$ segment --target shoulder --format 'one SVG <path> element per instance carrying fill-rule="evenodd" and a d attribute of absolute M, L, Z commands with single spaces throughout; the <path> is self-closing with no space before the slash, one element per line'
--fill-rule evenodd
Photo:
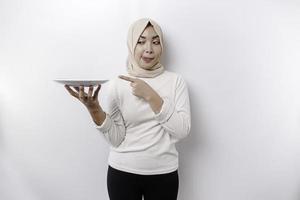
<path fill-rule="evenodd" d="M 116 77 L 112 77 L 109 81 L 108 83 L 108 87 L 111 89 L 116 89 L 121 86 L 124 81 L 125 80 L 120 79 L 117 75 Z"/>
<path fill-rule="evenodd" d="M 106 83 L 108 84 L 104 86 L 106 87 L 108 94 L 109 94 L 114 96 L 118 94 L 120 92 L 117 92 L 121 89 L 119 89 L 121 85 L 120 82 L 119 78 L 117 77 L 113 77 Z"/>
<path fill-rule="evenodd" d="M 108 92 L 116 97 L 120 98 L 125 95 L 128 94 L 131 88 L 131 87 L 129 82 L 119 78 L 117 75 L 116 77 L 112 77 L 109 81 L 107 86 Z M 127 74 L 126 76 L 128 76 Z"/>
<path fill-rule="evenodd" d="M 114 77 L 110 79 L 107 84 L 107 88 L 111 89 L 110 90 L 114 88 L 116 85 L 116 81 L 118 80 Z"/>
<path fill-rule="evenodd" d="M 166 70 L 163 74 L 166 78 L 171 79 L 176 82 L 176 85 L 186 84 L 186 82 L 184 78 L 181 74 L 175 72 L 169 71 Z"/>

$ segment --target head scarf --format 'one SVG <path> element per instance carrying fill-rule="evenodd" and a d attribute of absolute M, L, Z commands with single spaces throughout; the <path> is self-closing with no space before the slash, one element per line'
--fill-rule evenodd
<path fill-rule="evenodd" d="M 151 19 L 147 18 L 143 18 L 134 22 L 130 27 L 128 32 L 127 45 L 129 50 L 129 54 L 127 60 L 127 70 L 129 74 L 133 76 L 140 77 L 148 78 L 155 77 L 159 75 L 164 72 L 164 66 L 159 62 L 150 68 L 150 69 L 146 70 L 140 67 L 134 58 L 134 50 L 140 36 L 143 32 L 149 23 L 151 24 L 158 35 L 159 35 L 161 47 L 162 47 L 162 53 L 163 51 L 163 35 L 160 27 L 156 22 Z"/>

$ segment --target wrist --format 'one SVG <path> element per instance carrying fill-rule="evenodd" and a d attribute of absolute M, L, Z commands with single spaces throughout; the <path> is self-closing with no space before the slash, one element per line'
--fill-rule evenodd
<path fill-rule="evenodd" d="M 146 99 L 146 101 L 148 101 L 149 103 L 153 103 L 156 102 L 154 103 L 162 102 L 162 98 L 156 93 L 152 93 L 154 94 L 148 96 Z"/>
<path fill-rule="evenodd" d="M 94 106 L 88 106 L 87 108 L 90 113 L 96 113 L 103 112 L 102 108 L 98 105 Z"/>
<path fill-rule="evenodd" d="M 102 124 L 106 117 L 106 113 L 102 110 L 100 106 L 96 108 L 90 108 L 88 109 L 91 116 L 95 124 L 97 124 L 99 126 Z"/>
<path fill-rule="evenodd" d="M 163 100 L 157 93 L 156 95 L 154 95 L 148 98 L 148 100 L 147 100 L 151 107 L 154 112 L 155 114 L 156 112 L 156 114 L 160 112 L 161 108 L 162 108 Z"/>
<path fill-rule="evenodd" d="M 152 93 L 145 98 L 146 101 L 150 103 L 150 102 L 157 101 L 158 98 L 160 98 L 158 94 L 154 92 Z"/>

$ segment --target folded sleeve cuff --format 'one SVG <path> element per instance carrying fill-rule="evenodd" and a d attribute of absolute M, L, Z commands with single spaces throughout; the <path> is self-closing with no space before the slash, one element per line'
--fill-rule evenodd
<path fill-rule="evenodd" d="M 157 119 L 160 123 L 164 123 L 167 122 L 172 115 L 175 109 L 175 107 L 173 103 L 167 98 L 164 98 L 163 100 L 163 104 L 160 112 L 156 114 L 155 115 L 156 121 Z"/>
<path fill-rule="evenodd" d="M 109 132 L 107 131 L 111 128 L 112 124 L 112 120 L 110 116 L 108 116 L 110 115 L 106 113 L 106 117 L 102 124 L 100 126 L 96 125 L 95 124 L 96 129 L 97 129 L 102 132 L 104 133 L 105 132 Z"/>

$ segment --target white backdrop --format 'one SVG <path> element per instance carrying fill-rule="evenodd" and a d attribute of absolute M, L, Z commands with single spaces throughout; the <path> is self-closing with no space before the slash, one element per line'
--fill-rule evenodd
<path fill-rule="evenodd" d="M 62 86 L 51 81 L 56 78 L 111 78 L 124 72 L 127 53 L 126 38 L 129 25 L 135 20 L 141 17 L 151 17 L 161 25 L 164 32 L 166 44 L 163 62 L 167 69 L 182 74 L 189 86 L 192 111 L 192 130 L 190 136 L 177 145 L 180 155 L 180 183 L 179 200 L 300 200 L 300 67 L 300 2 L 291 0 L 198 0 L 166 1 L 124 0 L 0 0 L 0 200 L 86 200 L 107 199 L 106 180 L 108 145 L 94 127 L 92 120 L 83 105 L 70 96 Z M 99 98 L 105 108 L 105 84 Z"/>

